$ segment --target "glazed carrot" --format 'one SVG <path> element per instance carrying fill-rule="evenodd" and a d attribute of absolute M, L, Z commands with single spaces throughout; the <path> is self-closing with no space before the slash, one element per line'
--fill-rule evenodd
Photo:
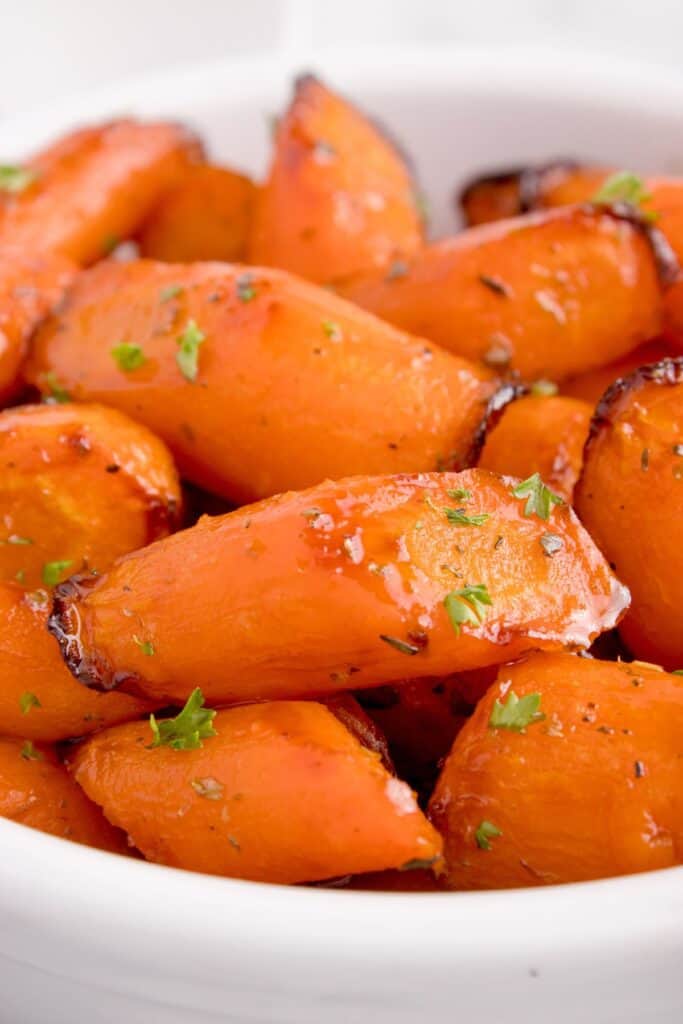
<path fill-rule="evenodd" d="M 585 401 L 595 406 L 609 386 L 619 379 L 627 376 L 640 367 L 675 355 L 675 349 L 663 339 L 656 339 L 637 348 L 621 359 L 604 367 L 591 370 L 589 373 L 578 375 L 562 382 L 562 394 Z"/>
<path fill-rule="evenodd" d="M 573 489 L 581 468 L 584 444 L 587 437 L 592 414 L 592 406 L 580 400 L 556 395 L 531 394 L 514 403 L 504 411 L 500 421 L 487 436 L 478 464 L 483 468 L 524 478 L 537 471 L 549 487 L 566 500 L 571 502 Z"/>
<path fill-rule="evenodd" d="M 119 693 L 100 694 L 78 685 L 64 664 L 57 644 L 47 631 L 48 598 L 46 592 L 25 593 L 17 584 L 0 583 L 0 675 L 2 679 L 0 690 L 0 734 L 38 741 L 52 742 L 86 734 L 102 727 L 133 719 L 150 710 L 150 704 Z"/>
<path fill-rule="evenodd" d="M 0 247 L 0 335 L 2 342 L 0 349 L 0 403 L 12 397 L 20 385 L 20 369 L 27 352 L 29 338 L 39 323 L 61 300 L 67 287 L 72 283 L 76 268 L 66 258 L 56 255 L 29 255 L 9 247 Z"/>
<path fill-rule="evenodd" d="M 113 852 L 126 852 L 125 838 L 108 823 L 97 806 L 88 799 L 81 789 L 71 778 L 63 766 L 58 763 L 51 749 L 43 746 L 37 748 L 29 741 L 0 738 L 0 816 L 53 835 Z"/>
<path fill-rule="evenodd" d="M 620 627 L 623 638 L 636 656 L 663 664 L 670 669 L 683 668 L 683 636 L 680 629 L 680 611 L 683 600 L 683 558 L 677 527 L 683 515 L 683 359 L 668 360 L 638 370 L 612 387 L 598 405 L 585 453 L 583 472 L 575 494 L 577 508 L 585 524 L 619 576 L 632 590 L 632 607 Z"/>
<path fill-rule="evenodd" d="M 444 836 L 448 884 L 457 889 L 503 888 L 571 882 L 668 867 L 683 862 L 683 760 L 680 755 L 683 730 L 683 679 L 646 665 L 605 662 L 556 653 L 536 654 L 512 666 L 501 667 L 497 681 L 457 737 L 430 804 L 430 816 Z"/>
<path fill-rule="evenodd" d="M 143 227 L 138 239 L 142 256 L 169 262 L 187 262 L 206 260 L 238 261 L 244 259 L 256 188 L 250 179 L 226 168 L 205 164 L 191 169 L 177 187 L 165 197 L 153 211 Z"/>
<path fill-rule="evenodd" d="M 89 796 L 102 807 L 108 819 L 125 830 L 147 859 L 186 869 L 261 881 L 295 883 L 399 866 L 415 860 L 439 860 L 440 839 L 423 816 L 409 787 L 385 771 L 378 756 L 362 747 L 327 708 L 312 702 L 273 702 L 219 711 L 211 723 L 215 736 L 204 732 L 199 747 L 178 750 L 166 745 L 151 747 L 154 738 L 148 724 L 132 723 L 107 730 L 85 742 L 72 759 L 75 778 Z"/>
<path fill-rule="evenodd" d="M 528 381 L 543 377 L 556 381 L 615 360 L 659 332 L 662 315 L 662 297 L 654 255 L 642 228 L 598 209 L 571 207 L 522 217 L 476 228 L 425 248 L 410 261 L 401 277 L 377 273 L 358 278 L 342 290 L 346 297 L 400 327 L 422 335 L 463 356 L 498 369 L 516 370 Z"/>
<path fill-rule="evenodd" d="M 96 405 L 50 404 L 9 408 L 0 413 L 0 580 L 15 579 L 29 588 L 54 585 L 58 580 L 83 569 L 105 569 L 120 555 L 168 534 L 179 522 L 180 489 L 173 462 L 165 446 L 146 429 L 115 410 Z"/>
<path fill-rule="evenodd" d="M 559 160 L 479 176 L 467 184 L 458 195 L 458 204 L 468 227 L 515 216 L 536 209 L 575 204 L 589 201 L 613 172 L 607 168 L 579 166 L 575 161 Z"/>
<path fill-rule="evenodd" d="M 441 675 L 507 660 L 532 647 L 583 647 L 620 617 L 628 597 L 567 505 L 551 505 L 548 491 L 530 481 L 515 494 L 517 483 L 477 469 L 461 473 L 350 479 L 280 496 L 198 524 L 151 547 L 124 557 L 104 576 L 67 582 L 58 589 L 50 628 L 59 636 L 68 665 L 83 682 L 106 690 L 121 684 L 156 701 L 183 702 L 193 686 L 200 686 L 210 702 L 223 703 L 361 689 L 404 679 Z M 134 636 L 151 644 L 155 655 L 148 658 Z M 544 537 L 559 537 L 560 547 L 550 553 Z"/>
<path fill-rule="evenodd" d="M 64 309 L 37 336 L 27 375 L 45 391 L 54 379 L 78 400 L 98 400 L 122 409 L 152 429 L 170 445 L 184 477 L 228 499 L 243 502 L 355 473 L 397 472 L 469 466 L 477 454 L 490 400 L 499 405 L 506 391 L 493 398 L 496 385 L 487 372 L 394 329 L 323 290 L 279 271 L 206 264 L 175 266 L 143 261 L 129 264 L 106 264 L 83 275 Z M 139 366 L 123 368 L 112 355 L 112 345 L 121 341 L 134 348 Z"/>
<path fill-rule="evenodd" d="M 316 282 L 328 282 L 361 271 L 384 267 L 411 255 L 422 246 L 423 231 L 411 177 L 403 156 L 386 136 L 349 103 L 329 90 L 311 75 L 297 79 L 292 103 L 277 127 L 273 159 L 268 180 L 258 196 L 249 247 L 250 262 L 284 268 Z"/>
<path fill-rule="evenodd" d="M 201 148 L 196 138 L 181 126 L 169 123 L 142 123 L 131 120 L 122 120 L 73 132 L 16 170 L 24 175 L 17 190 L 3 192 L 0 201 L 0 248 L 11 245 L 33 252 L 54 251 L 83 264 L 88 264 L 107 254 L 116 243 L 133 235 L 162 196 L 179 182 L 188 169 L 201 158 Z"/>

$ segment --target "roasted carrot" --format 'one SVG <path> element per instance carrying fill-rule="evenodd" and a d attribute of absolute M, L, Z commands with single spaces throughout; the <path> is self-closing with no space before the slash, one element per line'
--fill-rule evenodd
<path fill-rule="evenodd" d="M 177 185 L 189 168 L 201 158 L 201 148 L 196 138 L 180 125 L 166 123 L 142 123 L 131 120 L 122 120 L 73 132 L 16 169 L 20 186 L 0 193 L 0 248 L 10 245 L 32 252 L 53 251 L 86 265 L 105 255 L 120 241 L 132 236 L 164 194 Z"/>
<path fill-rule="evenodd" d="M 632 590 L 632 605 L 619 630 L 635 656 L 666 665 L 670 669 L 683 668 L 683 636 L 680 629 L 680 611 L 683 601 L 683 557 L 677 529 L 683 513 L 683 359 L 667 360 L 642 368 L 615 384 L 598 404 L 585 454 L 583 472 L 576 491 L 576 502 L 581 518 L 617 573 Z"/>
<path fill-rule="evenodd" d="M 99 808 L 87 798 L 82 790 L 57 761 L 51 748 L 16 739 L 0 738 L 0 816 L 35 829 L 87 845 L 114 852 L 124 852 L 126 848 L 124 837 L 106 821 Z"/>
<path fill-rule="evenodd" d="M 0 690 L 0 734 L 47 742 L 52 742 L 86 734 L 102 727 L 133 719 L 152 709 L 150 704 L 119 693 L 101 694 L 78 685 L 63 663 L 57 642 L 47 633 L 48 595 L 43 591 L 26 593 L 17 584 L 0 583 L 0 675 L 2 679 Z"/>
<path fill-rule="evenodd" d="M 59 636 L 68 665 L 83 682 L 106 690 L 121 684 L 154 700 L 185 701 L 192 686 L 201 686 L 209 701 L 219 703 L 319 694 L 369 687 L 404 679 L 441 675 L 507 660 L 532 647 L 583 647 L 620 617 L 628 598 L 568 506 L 558 505 L 537 478 L 519 485 L 479 469 L 461 473 L 350 479 L 280 496 L 220 517 L 202 520 L 194 527 L 120 560 L 107 575 L 68 582 L 58 588 L 51 628 Z M 151 644 L 155 656 L 147 656 L 139 641 Z"/>
<path fill-rule="evenodd" d="M 73 280 L 76 268 L 66 258 L 56 255 L 44 255 L 28 254 L 10 247 L 0 247 L 0 337 L 2 341 L 0 348 L 0 403 L 13 397 L 20 385 L 20 370 L 27 351 L 29 338 L 40 322 L 62 299 L 67 287 Z"/>
<path fill-rule="evenodd" d="M 487 436 L 479 461 L 481 468 L 525 478 L 536 472 L 560 496 L 571 502 L 573 489 L 581 469 L 583 449 L 587 437 L 592 414 L 592 406 L 580 400 L 556 395 L 531 394 L 510 405 L 503 413 L 500 421 Z"/>
<path fill-rule="evenodd" d="M 656 339 L 637 348 L 621 359 L 608 365 L 563 381 L 561 388 L 562 394 L 585 401 L 594 407 L 610 385 L 619 379 L 627 376 L 640 367 L 676 355 L 674 347 L 662 339 Z"/>
<path fill-rule="evenodd" d="M 269 176 L 258 197 L 249 245 L 250 262 L 283 268 L 322 284 L 361 271 L 395 265 L 419 249 L 423 240 L 423 230 L 414 187 L 403 155 L 375 124 L 309 74 L 297 80 L 292 103 L 276 128 L 274 154 Z"/>
<path fill-rule="evenodd" d="M 155 431 L 172 448 L 184 477 L 232 501 L 243 502 L 351 474 L 461 468 L 475 460 L 490 402 L 499 405 L 509 391 L 494 397 L 496 385 L 487 372 L 394 329 L 323 290 L 279 271 L 240 268 L 221 264 L 169 265 L 143 261 L 124 265 L 110 263 L 84 274 L 66 306 L 37 336 L 27 375 L 46 392 L 54 379 L 78 400 L 99 400 L 123 410 Z M 135 365 L 122 365 L 112 355 L 112 346 L 122 342 L 135 357 Z"/>
<path fill-rule="evenodd" d="M 138 237 L 142 256 L 169 262 L 189 262 L 203 260 L 239 261 L 245 258 L 247 241 L 255 195 L 255 187 L 249 178 L 226 168 L 205 164 L 191 169 L 176 188 L 162 199 L 161 203 L 153 210 Z"/>
<path fill-rule="evenodd" d="M 133 723 L 109 729 L 86 741 L 72 758 L 75 778 L 111 821 L 125 830 L 148 860 L 192 870 L 268 882 L 299 883 L 353 873 L 397 867 L 416 861 L 439 861 L 441 841 L 419 809 L 410 787 L 385 771 L 378 756 L 364 748 L 326 707 L 310 702 L 272 702 L 219 711 L 191 749 L 176 749 L 168 745 L 152 746 L 155 737 L 147 724 Z"/>
<path fill-rule="evenodd" d="M 642 225 L 619 219 L 611 213 L 592 208 L 570 207 L 526 216 L 476 228 L 427 247 L 410 260 L 401 276 L 373 273 L 362 276 L 341 289 L 346 297 L 402 328 L 424 336 L 458 354 L 500 370 L 516 370 L 527 380 L 546 378 L 556 381 L 613 361 L 659 333 L 662 320 L 662 294 L 655 257 Z"/>
<path fill-rule="evenodd" d="M 458 203 L 468 227 L 516 216 L 531 210 L 588 202 L 599 189 L 612 172 L 609 168 L 583 167 L 571 160 L 557 160 L 542 164 L 516 168 L 506 171 L 480 175 L 467 184 L 459 193 Z"/>
<path fill-rule="evenodd" d="M 17 580 L 26 587 L 49 586 L 81 569 L 105 570 L 116 557 L 166 535 L 180 522 L 180 489 L 173 462 L 165 446 L 146 429 L 115 410 L 96 405 L 67 404 L 14 407 L 0 412 L 0 506 L 3 512 L 0 527 L 0 580 Z"/>
<path fill-rule="evenodd" d="M 457 889 L 502 888 L 572 882 L 666 867 L 683 862 L 683 759 L 680 754 L 683 731 L 683 679 L 644 665 L 607 662 L 554 653 L 536 654 L 516 664 L 502 667 L 495 683 L 457 737 L 430 804 L 430 816 L 444 836 L 448 884 Z"/>

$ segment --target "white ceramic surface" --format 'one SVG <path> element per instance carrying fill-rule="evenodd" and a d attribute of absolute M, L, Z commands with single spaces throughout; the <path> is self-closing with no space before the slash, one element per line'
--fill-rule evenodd
<path fill-rule="evenodd" d="M 272 1022 L 276 1024 L 438 1024 L 462 1021 L 491 1024 L 677 1024 L 683 1020 L 683 869 L 590 884 L 513 892 L 441 895 L 389 894 L 281 888 L 193 875 L 95 852 L 0 820 L 0 1021 L 6 1024 L 169 1024 Z M 415 155 L 441 231 L 455 224 L 449 199 L 455 182 L 478 168 L 558 155 L 582 156 L 645 169 L 683 170 L 683 77 L 545 52 L 354 53 L 326 54 L 323 68 L 308 60 L 235 62 L 133 82 L 1 125 L 2 157 L 19 156 L 75 122 L 122 112 L 188 118 L 208 138 L 217 157 L 260 172 L 267 152 L 266 115 L 283 105 L 292 71 L 311 66 L 385 120 Z"/>

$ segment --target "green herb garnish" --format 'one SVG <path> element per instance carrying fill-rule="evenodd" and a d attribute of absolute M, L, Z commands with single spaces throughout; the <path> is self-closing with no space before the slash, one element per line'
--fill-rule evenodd
<path fill-rule="evenodd" d="M 511 493 L 515 498 L 527 498 L 524 510 L 524 514 L 527 518 L 534 514 L 544 520 L 548 520 L 550 515 L 552 505 L 564 504 L 563 499 L 551 491 L 543 482 L 538 471 L 531 476 L 513 487 Z"/>
<path fill-rule="evenodd" d="M 155 648 L 152 642 L 148 640 L 142 640 L 137 635 L 133 635 L 132 639 L 141 650 L 143 654 L 150 657 L 155 655 Z"/>
<path fill-rule="evenodd" d="M 165 303 L 182 294 L 184 290 L 183 286 L 178 284 L 171 284 L 161 289 L 159 293 L 159 299 L 161 303 Z"/>
<path fill-rule="evenodd" d="M 73 564 L 72 560 L 57 560 L 43 564 L 42 577 L 43 582 L 46 586 L 53 587 L 59 583 L 65 571 Z"/>
<path fill-rule="evenodd" d="M 19 699 L 19 703 L 22 715 L 25 715 L 34 707 L 40 708 L 42 706 L 40 701 L 34 693 L 27 691 L 22 693 Z"/>
<path fill-rule="evenodd" d="M 111 354 L 119 367 L 123 372 L 130 372 L 142 366 L 146 362 L 146 358 L 142 349 L 139 345 L 132 343 L 122 342 L 110 350 Z"/>
<path fill-rule="evenodd" d="M 150 714 L 149 723 L 154 738 L 149 748 L 168 746 L 176 750 L 188 750 L 201 748 L 203 739 L 217 735 L 212 723 L 217 712 L 204 707 L 204 698 L 201 690 L 197 687 L 189 697 L 184 707 L 175 718 L 157 721 L 154 714 Z"/>
<path fill-rule="evenodd" d="M 21 747 L 20 754 L 23 759 L 28 760 L 43 760 L 44 756 L 40 751 L 36 749 L 32 741 L 26 740 Z"/>
<path fill-rule="evenodd" d="M 3 192 L 14 195 L 21 193 L 36 181 L 37 173 L 28 168 L 17 165 L 0 165 L 0 192 Z"/>
<path fill-rule="evenodd" d="M 489 729 L 503 728 L 518 732 L 522 732 L 528 726 L 544 719 L 545 715 L 539 710 L 541 701 L 541 693 L 528 694 L 520 698 L 511 690 L 504 704 L 496 698 L 489 721 Z"/>
<path fill-rule="evenodd" d="M 629 171 L 619 171 L 608 177 L 592 197 L 591 202 L 598 205 L 607 205 L 615 203 L 627 203 L 637 208 L 641 207 L 643 203 L 648 201 L 653 197 L 641 178 Z M 642 211 L 647 220 L 653 221 L 657 219 L 657 214 L 652 211 Z"/>
<path fill-rule="evenodd" d="M 558 386 L 555 382 L 545 379 L 540 379 L 533 382 L 530 387 L 530 392 L 533 397 L 550 397 L 558 395 Z"/>
<path fill-rule="evenodd" d="M 380 635 L 380 639 L 395 649 L 400 653 L 411 656 L 417 655 L 421 651 L 419 647 L 395 637 L 387 635 Z"/>
<path fill-rule="evenodd" d="M 336 322 L 329 320 L 324 320 L 322 323 L 323 330 L 327 337 L 328 337 L 333 341 L 340 341 L 342 338 L 342 331 L 340 327 Z"/>
<path fill-rule="evenodd" d="M 490 840 L 503 834 L 499 828 L 489 821 L 483 820 L 476 829 L 475 834 L 475 840 L 477 845 L 481 850 L 490 851 L 491 847 Z"/>
<path fill-rule="evenodd" d="M 189 320 L 184 331 L 177 339 L 179 350 L 176 354 L 176 362 L 184 378 L 191 382 L 195 381 L 198 373 L 199 347 L 205 340 L 205 335 L 199 328 L 194 320 Z"/>
<path fill-rule="evenodd" d="M 452 499 L 458 501 L 458 500 L 462 501 L 469 500 L 472 496 L 471 491 L 466 488 L 459 488 L 455 489 L 450 489 L 446 491 L 447 495 Z"/>
<path fill-rule="evenodd" d="M 237 297 L 241 302 L 246 303 L 250 302 L 257 296 L 257 292 L 254 283 L 253 275 L 249 273 L 239 275 L 236 279 L 236 285 Z"/>
<path fill-rule="evenodd" d="M 42 380 L 44 384 L 49 390 L 49 396 L 47 400 L 57 403 L 67 403 L 71 401 L 71 396 L 64 388 L 59 381 L 54 371 L 48 371 L 43 375 Z"/>
<path fill-rule="evenodd" d="M 492 601 L 485 584 L 477 584 L 475 585 L 467 585 L 462 589 L 450 592 L 444 599 L 444 606 L 454 630 L 459 636 L 462 624 L 469 623 L 480 625 L 486 617 L 486 606 L 492 606 Z"/>

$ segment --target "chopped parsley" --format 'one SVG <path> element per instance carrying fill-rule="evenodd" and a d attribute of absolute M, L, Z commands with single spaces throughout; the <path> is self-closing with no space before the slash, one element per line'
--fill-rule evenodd
<path fill-rule="evenodd" d="M 552 505 L 564 504 L 563 499 L 554 493 L 544 484 L 541 475 L 537 472 L 514 487 L 511 492 L 515 498 L 527 498 L 524 510 L 524 514 L 527 518 L 534 514 L 544 520 L 548 520 L 550 516 Z"/>
<path fill-rule="evenodd" d="M 476 514 L 471 516 L 466 513 L 464 508 L 453 508 L 444 506 L 440 508 L 433 502 L 430 496 L 425 497 L 425 503 L 435 511 L 442 513 L 451 525 L 470 526 L 481 526 L 490 518 L 490 514 L 484 513 Z"/>
<path fill-rule="evenodd" d="M 380 639 L 395 649 L 400 653 L 411 656 L 417 655 L 420 651 L 420 647 L 414 644 L 409 643 L 395 637 L 387 635 L 380 635 Z"/>
<path fill-rule="evenodd" d="M 472 497 L 471 491 L 466 488 L 458 488 L 456 489 L 450 489 L 446 491 L 448 497 L 456 501 L 461 500 L 463 501 L 468 500 Z"/>
<path fill-rule="evenodd" d="M 69 569 L 73 564 L 72 560 L 57 560 L 43 564 L 42 572 L 42 580 L 45 585 L 51 587 L 56 586 L 61 580 L 65 571 Z"/>
<path fill-rule="evenodd" d="M 414 870 L 432 870 L 435 864 L 441 860 L 441 855 L 437 855 L 431 858 L 413 858 L 405 862 L 399 866 L 398 870 L 402 872 Z"/>
<path fill-rule="evenodd" d="M 171 284 L 161 289 L 159 293 L 159 299 L 161 303 L 165 303 L 181 295 L 184 290 L 183 286 L 179 284 Z"/>
<path fill-rule="evenodd" d="M 444 599 L 444 606 L 454 631 L 459 635 L 463 624 L 471 623 L 476 626 L 481 624 L 486 616 L 486 607 L 492 605 L 492 601 L 485 584 L 477 584 L 475 585 L 467 585 L 459 590 L 451 591 Z"/>
<path fill-rule="evenodd" d="M 0 165 L 0 192 L 3 192 L 14 195 L 21 193 L 36 181 L 37 176 L 35 172 L 28 168 L 17 165 Z"/>
<path fill-rule="evenodd" d="M 494 729 L 503 728 L 518 732 L 524 731 L 527 726 L 543 720 L 546 716 L 540 711 L 541 693 L 532 693 L 519 698 L 511 689 L 504 704 L 499 699 L 495 700 L 492 712 L 489 721 L 489 728 Z"/>
<path fill-rule="evenodd" d="M 59 404 L 71 402 L 71 397 L 69 393 L 60 383 L 54 371 L 48 371 L 43 375 L 42 380 L 43 384 L 47 387 L 49 394 L 47 401 L 51 401 Z"/>
<path fill-rule="evenodd" d="M 614 203 L 627 203 L 640 209 L 643 203 L 653 198 L 642 178 L 628 171 L 619 171 L 609 176 L 592 197 L 591 202 L 598 205 L 608 205 Z M 652 211 L 648 211 L 643 213 L 648 220 L 653 221 L 657 219 L 657 214 Z"/>
<path fill-rule="evenodd" d="M 41 703 L 37 696 L 33 693 L 26 690 L 19 698 L 19 703 L 22 715 L 26 715 L 31 709 L 35 707 L 39 708 L 42 707 Z"/>
<path fill-rule="evenodd" d="M 111 354 L 120 369 L 125 372 L 129 372 L 139 368 L 146 362 L 146 358 L 142 349 L 139 345 L 132 343 L 122 342 L 111 349 Z"/>
<path fill-rule="evenodd" d="M 247 303 L 257 297 L 257 291 L 254 285 L 254 279 L 251 273 L 240 274 L 236 279 L 236 289 L 237 297 L 240 302 Z"/>
<path fill-rule="evenodd" d="M 180 350 L 176 354 L 176 362 L 184 378 L 191 382 L 195 381 L 198 373 L 199 347 L 205 340 L 205 335 L 199 328 L 194 320 L 189 320 L 182 334 L 176 339 Z"/>
<path fill-rule="evenodd" d="M 149 748 L 168 746 L 176 750 L 189 750 L 201 748 L 203 739 L 217 735 L 212 723 L 217 712 L 204 707 L 204 698 L 201 690 L 197 687 L 191 694 L 182 710 L 174 718 L 157 721 L 154 714 L 150 714 L 149 723 L 154 738 Z"/>
<path fill-rule="evenodd" d="M 328 338 L 333 341 L 341 341 L 343 336 L 341 328 L 336 322 L 329 320 L 324 320 L 322 323 L 323 330 Z"/>
<path fill-rule="evenodd" d="M 553 381 L 545 379 L 540 379 L 533 382 L 530 387 L 530 392 L 533 397 L 550 397 L 558 395 L 558 385 Z"/>
<path fill-rule="evenodd" d="M 503 833 L 496 825 L 486 820 L 482 820 L 475 832 L 475 840 L 477 845 L 481 850 L 490 851 L 491 847 L 491 839 L 501 836 Z"/>
<path fill-rule="evenodd" d="M 137 635 L 133 635 L 133 639 L 136 645 L 139 647 L 143 654 L 150 657 L 155 655 L 155 648 L 153 644 L 150 640 L 142 640 Z"/>
<path fill-rule="evenodd" d="M 32 741 L 26 740 L 21 747 L 20 754 L 23 759 L 28 760 L 43 760 L 44 756 L 40 751 L 36 749 Z"/>

